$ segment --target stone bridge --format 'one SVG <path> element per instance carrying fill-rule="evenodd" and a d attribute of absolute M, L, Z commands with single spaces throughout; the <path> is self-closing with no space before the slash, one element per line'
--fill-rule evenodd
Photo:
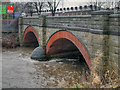
<path fill-rule="evenodd" d="M 116 72 L 120 71 L 117 69 L 119 69 L 118 65 L 120 65 L 120 48 L 119 44 L 120 40 L 119 41 L 120 33 L 120 14 L 113 14 L 112 12 L 108 11 L 97 11 L 95 12 L 94 12 L 90 15 L 67 16 L 49 16 L 29 17 L 24 17 L 19 18 L 19 37 L 21 45 L 30 45 L 34 44 L 41 47 L 45 50 L 45 55 L 49 55 L 60 54 L 62 53 L 66 55 L 65 53 L 70 52 L 74 52 L 69 56 L 77 57 L 77 55 L 84 59 L 90 69 L 93 65 L 93 61 L 96 60 L 96 57 L 100 57 L 100 68 L 103 68 L 103 66 L 109 68 L 113 67 Z"/>

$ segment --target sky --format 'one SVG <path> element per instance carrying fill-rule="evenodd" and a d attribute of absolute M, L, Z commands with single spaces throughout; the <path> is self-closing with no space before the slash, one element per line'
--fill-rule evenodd
<path fill-rule="evenodd" d="M 63 1 L 67 1 L 67 2 L 89 2 L 89 1 L 120 1 L 120 0 L 63 0 Z M 10 1 L 16 1 L 17 2 L 19 1 L 20 2 L 20 1 L 38 1 L 38 0 L 10 0 Z M 8 0 L 2 0 L 2 1 L 8 1 Z M 42 1 L 47 1 L 47 0 L 42 0 Z M 48 0 L 49 2 L 50 0 Z M 40 1 L 40 0 L 39 0 Z M 52 1 L 52 0 L 51 0 Z"/>
<path fill-rule="evenodd" d="M 58 8 L 61 8 L 63 6 L 63 7 L 75 7 L 75 6 L 84 6 L 84 5 L 87 5 L 87 3 L 92 1 L 93 2 L 96 1 L 96 0 L 63 0 L 64 3 L 63 4 L 61 3 L 59 5 Z M 13 2 L 41 1 L 41 0 L 9 0 Z M 102 2 L 111 2 L 111 1 L 116 1 L 117 2 L 120 1 L 120 0 L 97 0 L 97 1 L 102 1 Z M 47 2 L 47 0 L 42 0 L 42 1 Z M 2 0 L 2 1 L 8 1 L 8 0 Z M 50 0 L 49 0 L 50 1 Z M 52 0 L 51 0 L 52 1 Z"/>
<path fill-rule="evenodd" d="M 80 5 L 83 5 L 83 1 L 85 5 L 85 2 L 88 2 L 92 0 L 63 0 L 64 3 L 62 4 L 62 2 L 59 5 L 58 7 L 60 7 L 61 9 L 62 5 L 65 7 L 80 6 Z M 9 0 L 13 2 L 27 2 L 27 1 L 44 1 L 44 2 L 47 2 L 47 0 Z M 8 1 L 8 0 L 2 0 L 2 1 Z M 50 1 L 50 0 L 49 0 Z M 52 1 L 52 0 L 51 0 Z M 62 0 L 61 0 L 62 1 Z"/>

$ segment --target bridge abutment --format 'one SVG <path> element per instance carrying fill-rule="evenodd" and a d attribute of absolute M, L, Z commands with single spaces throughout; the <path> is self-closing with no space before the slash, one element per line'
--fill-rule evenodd
<path fill-rule="evenodd" d="M 93 44 L 92 51 L 93 49 L 92 59 L 93 57 L 92 66 L 93 72 L 91 73 L 96 73 L 93 71 L 97 71 L 97 75 L 100 75 L 101 77 L 101 79 L 105 79 L 104 76 L 109 69 L 110 69 L 109 66 L 109 16 L 111 12 L 107 11 L 96 11 L 98 12 L 93 12 L 92 14 L 92 18 L 91 18 L 93 22 L 91 25 L 94 26 L 91 28 L 95 29 L 99 29 L 103 30 L 103 31 L 94 37 L 93 38 L 92 42 L 91 43 Z M 94 38 L 97 36 L 99 38 Z M 95 77 L 94 75 L 93 77 Z M 94 40 L 95 39 L 97 40 Z M 98 42 L 100 43 L 97 43 Z"/>

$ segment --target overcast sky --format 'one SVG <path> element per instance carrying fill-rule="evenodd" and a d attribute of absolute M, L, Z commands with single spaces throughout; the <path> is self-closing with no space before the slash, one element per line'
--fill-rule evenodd
<path fill-rule="evenodd" d="M 63 1 L 67 1 L 67 2 L 89 2 L 89 1 L 120 1 L 120 0 L 63 0 Z M 16 2 L 19 2 L 22 1 L 23 2 L 23 1 L 41 1 L 41 0 L 10 0 L 10 1 L 16 1 Z M 50 0 L 42 0 L 42 1 L 50 1 Z M 8 1 L 8 0 L 2 0 L 2 1 Z M 52 1 L 52 0 L 51 0 Z"/>
<path fill-rule="evenodd" d="M 96 0 L 63 0 L 65 2 L 63 4 L 64 7 L 75 7 L 75 6 L 79 6 L 82 5 L 82 6 L 87 5 L 87 3 L 91 1 L 93 2 L 96 1 Z M 44 1 L 44 2 L 47 2 L 47 0 L 9 0 L 13 2 L 27 2 L 27 1 Z M 110 2 L 113 1 L 113 2 L 116 1 L 116 2 L 120 1 L 120 0 L 97 0 L 97 1 L 101 1 L 101 2 Z M 62 7 L 62 3 L 59 4 L 58 8 Z M 8 1 L 8 0 L 2 0 L 2 1 Z M 50 0 L 49 0 L 50 1 Z M 52 0 L 51 0 L 52 1 Z"/>

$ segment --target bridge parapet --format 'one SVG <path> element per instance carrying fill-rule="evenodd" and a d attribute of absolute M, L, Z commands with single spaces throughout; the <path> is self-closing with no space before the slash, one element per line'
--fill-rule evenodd
<path fill-rule="evenodd" d="M 67 27 L 78 27 L 89 28 L 89 26 L 91 19 L 91 15 L 81 15 L 77 16 L 65 16 L 55 17 L 57 16 L 53 17 L 48 16 L 50 17 L 46 17 L 46 21 L 47 19 L 46 24 L 47 25 L 55 26 L 58 27 L 56 26 Z"/>
<path fill-rule="evenodd" d="M 45 21 L 43 20 L 43 16 L 35 17 L 27 17 L 23 18 L 23 24 L 26 25 L 36 26 L 41 27 L 58 28 L 66 30 L 66 29 L 68 30 L 72 29 L 73 30 L 77 30 L 77 31 L 79 30 L 85 32 L 87 31 L 88 32 L 102 34 L 118 34 L 117 31 L 118 33 L 119 25 L 119 14 L 109 14 L 112 12 L 102 11 L 97 12 L 99 11 L 92 13 L 92 15 L 85 15 L 71 16 L 44 16 L 45 17 L 46 17 L 46 20 Z M 43 22 L 46 22 L 45 23 L 43 26 Z M 107 30 L 109 31 L 104 31 Z M 115 24 L 117 25 L 114 25 Z"/>
<path fill-rule="evenodd" d="M 38 27 L 40 22 L 39 21 L 39 17 L 24 17 L 23 20 L 23 24 L 34 25 L 38 25 Z"/>

